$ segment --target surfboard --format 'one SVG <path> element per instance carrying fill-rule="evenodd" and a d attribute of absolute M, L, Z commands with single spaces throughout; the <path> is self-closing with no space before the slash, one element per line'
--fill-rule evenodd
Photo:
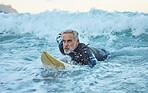
<path fill-rule="evenodd" d="M 41 56 L 41 60 L 44 65 L 53 66 L 55 66 L 57 68 L 63 68 L 71 66 L 70 65 L 55 58 L 45 51 L 43 51 Z"/>

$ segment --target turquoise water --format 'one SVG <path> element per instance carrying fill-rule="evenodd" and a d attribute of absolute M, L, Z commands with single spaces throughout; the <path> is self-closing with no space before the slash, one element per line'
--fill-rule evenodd
<path fill-rule="evenodd" d="M 88 12 L 81 12 L 71 13 L 64 11 L 47 11 L 37 14 L 5 14 L 1 13 L 0 16 L 0 89 L 1 93 L 147 93 L 148 89 L 148 23 L 148 14 L 144 13 L 124 12 L 108 12 L 101 10 L 95 10 L 95 9 Z M 70 59 L 67 55 L 66 57 L 61 54 L 58 48 L 58 44 L 56 42 L 56 38 L 57 34 L 66 29 L 74 29 L 78 31 L 80 35 L 80 41 L 90 45 L 94 47 L 103 48 L 109 51 L 112 54 L 104 61 L 100 62 L 98 61 L 96 66 L 93 68 L 86 66 L 73 65 L 68 68 L 55 70 L 50 67 L 45 66 L 41 64 L 40 58 L 42 51 L 46 51 L 58 59 L 67 59 L 68 63 L 71 63 Z"/>

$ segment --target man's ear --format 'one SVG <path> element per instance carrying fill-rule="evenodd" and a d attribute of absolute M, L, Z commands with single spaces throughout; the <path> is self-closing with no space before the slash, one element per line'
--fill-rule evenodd
<path fill-rule="evenodd" d="M 76 43 L 76 47 L 77 47 L 79 43 L 79 39 L 77 39 Z"/>

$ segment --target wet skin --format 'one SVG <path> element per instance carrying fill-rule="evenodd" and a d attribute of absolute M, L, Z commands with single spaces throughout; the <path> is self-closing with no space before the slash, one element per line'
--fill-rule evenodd
<path fill-rule="evenodd" d="M 64 51 L 67 55 L 68 54 L 74 50 L 76 48 L 77 48 L 79 41 L 77 38 L 76 42 L 76 46 L 75 43 L 75 35 L 72 33 L 64 33 L 63 36 L 63 41 L 62 39 L 63 43 Z"/>

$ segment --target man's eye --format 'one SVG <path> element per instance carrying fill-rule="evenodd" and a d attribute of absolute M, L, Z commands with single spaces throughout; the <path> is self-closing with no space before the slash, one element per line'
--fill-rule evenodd
<path fill-rule="evenodd" d="M 68 40 L 68 42 L 72 42 L 72 40 Z"/>
<path fill-rule="evenodd" d="M 62 40 L 62 42 L 65 42 L 65 40 Z"/>

